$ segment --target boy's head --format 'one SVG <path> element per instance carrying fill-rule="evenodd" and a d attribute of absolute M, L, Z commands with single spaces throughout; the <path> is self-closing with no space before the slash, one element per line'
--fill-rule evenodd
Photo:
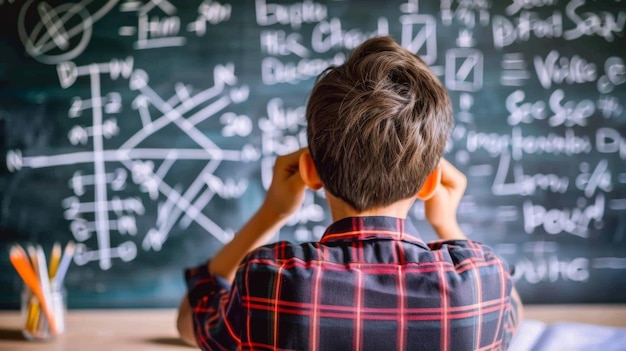
<path fill-rule="evenodd" d="M 368 40 L 355 49 L 346 62 L 340 66 L 327 69 L 320 77 L 312 90 L 306 110 L 308 143 L 310 153 L 321 181 L 326 190 L 358 211 L 380 208 L 416 195 L 431 172 L 435 169 L 442 154 L 453 122 L 452 110 L 447 92 L 440 81 L 420 58 L 402 47 L 389 37 L 376 37 Z"/>

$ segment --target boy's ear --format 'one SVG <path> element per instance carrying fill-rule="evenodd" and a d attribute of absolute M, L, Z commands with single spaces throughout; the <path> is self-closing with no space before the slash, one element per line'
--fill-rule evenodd
<path fill-rule="evenodd" d="M 425 181 L 421 189 L 418 191 L 417 196 L 418 199 L 425 201 L 431 198 L 434 194 L 440 184 L 442 171 L 440 166 L 437 166 L 433 172 L 431 172 Z"/>
<path fill-rule="evenodd" d="M 307 187 L 313 190 L 317 190 L 321 189 L 323 185 L 319 178 L 318 174 L 310 153 L 307 151 L 300 154 L 299 165 L 299 172 L 301 177 L 303 181 Z"/>

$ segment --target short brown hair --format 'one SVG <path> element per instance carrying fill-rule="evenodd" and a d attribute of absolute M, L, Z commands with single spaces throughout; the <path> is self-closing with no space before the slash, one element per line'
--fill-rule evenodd
<path fill-rule="evenodd" d="M 310 95 L 306 110 L 308 146 L 313 160 L 325 189 L 359 211 L 378 208 L 416 195 L 427 177 L 436 167 L 442 154 L 453 123 L 452 110 L 447 92 L 441 82 L 421 59 L 395 42 L 390 36 L 370 38 L 356 48 L 344 64 L 336 67 L 330 67 L 320 75 Z"/>

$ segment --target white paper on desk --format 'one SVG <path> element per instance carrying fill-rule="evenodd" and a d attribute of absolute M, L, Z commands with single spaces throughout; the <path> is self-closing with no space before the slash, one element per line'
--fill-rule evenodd
<path fill-rule="evenodd" d="M 517 332 L 510 343 L 509 351 L 552 351 L 556 350 L 579 351 L 626 351 L 626 328 L 620 328 L 589 324 L 579 323 L 559 322 L 548 325 L 542 322 L 533 320 L 524 320 L 519 327 Z"/>
<path fill-rule="evenodd" d="M 537 342 L 546 329 L 547 327 L 546 323 L 540 321 L 534 320 L 523 320 L 512 339 L 509 346 L 508 351 L 530 351 L 534 350 L 534 347 Z"/>
<path fill-rule="evenodd" d="M 558 322 L 549 326 L 543 333 L 533 349 L 533 351 L 549 351 L 554 350 L 583 351 L 622 351 L 626 350 L 626 328 L 621 328 L 579 323 Z"/>

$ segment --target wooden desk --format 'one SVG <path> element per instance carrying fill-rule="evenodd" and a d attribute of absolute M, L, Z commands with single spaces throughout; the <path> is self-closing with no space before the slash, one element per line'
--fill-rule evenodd
<path fill-rule="evenodd" d="M 168 351 L 195 350 L 179 341 L 175 325 L 176 317 L 176 311 L 172 309 L 156 310 L 70 310 L 67 317 L 65 333 L 50 341 L 44 342 L 34 342 L 25 340 L 22 335 L 20 329 L 22 322 L 20 313 L 16 311 L 0 311 L 0 351 L 44 350 L 49 351 L 122 351 L 131 350 Z"/>
<path fill-rule="evenodd" d="M 136 351 L 181 351 L 194 349 L 179 341 L 175 326 L 176 311 L 172 309 L 160 310 L 71 310 L 66 320 L 66 333 L 49 342 L 32 342 L 24 340 L 20 331 L 22 321 L 18 311 L 0 311 L 0 350 L 12 351 L 35 350 L 58 351 L 81 351 L 85 350 L 94 351 L 108 350 L 123 351 L 129 350 Z M 573 305 L 565 306 L 545 305 L 525 306 L 525 318 L 539 320 L 549 323 L 557 321 L 569 321 L 621 327 L 626 327 L 626 305 L 613 305 L 583 306 Z"/>

